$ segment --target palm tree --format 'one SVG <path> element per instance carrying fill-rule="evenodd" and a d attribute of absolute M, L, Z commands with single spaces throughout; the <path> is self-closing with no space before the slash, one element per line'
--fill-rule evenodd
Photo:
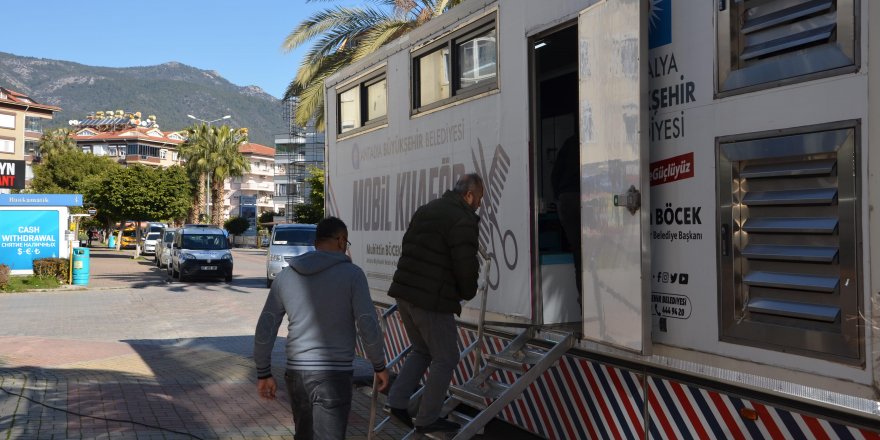
<path fill-rule="evenodd" d="M 60 128 L 44 132 L 39 141 L 39 152 L 42 160 L 45 160 L 53 155 L 65 150 L 71 150 L 76 148 L 76 142 L 70 137 L 71 131 L 66 128 Z"/>
<path fill-rule="evenodd" d="M 316 38 L 315 42 L 303 60 L 294 79 L 289 83 L 284 99 L 297 98 L 299 102 L 293 119 L 297 125 L 304 126 L 314 120 L 318 130 L 324 130 L 324 80 L 342 68 L 359 60 L 374 52 L 382 46 L 446 11 L 465 0 L 364 0 L 378 7 L 354 8 L 338 7 L 319 11 L 299 24 L 282 43 L 282 50 L 290 51 Z"/>
<path fill-rule="evenodd" d="M 226 125 L 212 128 L 212 147 L 209 156 L 211 173 L 211 185 L 212 199 L 214 208 L 211 214 L 211 223 L 218 226 L 223 225 L 224 188 L 226 179 L 230 177 L 240 177 L 246 172 L 250 171 L 250 164 L 240 151 L 241 146 L 248 143 L 248 132 L 247 128 L 233 129 Z"/>
<path fill-rule="evenodd" d="M 250 170 L 250 165 L 246 158 L 240 153 L 239 147 L 248 142 L 248 132 L 246 128 L 234 129 L 226 125 L 216 127 L 205 124 L 200 124 L 187 129 L 188 138 L 180 148 L 180 156 L 186 160 L 186 169 L 193 180 L 198 179 L 198 196 L 193 207 L 194 218 L 200 218 L 204 213 L 203 208 L 206 204 L 206 179 L 210 176 L 210 188 L 212 203 L 214 207 L 211 211 L 211 218 L 206 220 L 212 224 L 219 226 L 223 223 L 223 205 L 225 180 L 230 177 L 239 177 Z"/>
<path fill-rule="evenodd" d="M 193 192 L 193 200 L 192 213 L 190 218 L 190 222 L 196 222 L 201 220 L 205 214 L 204 208 L 206 204 L 207 193 L 206 192 L 206 182 L 207 172 L 209 168 L 208 163 L 209 146 L 211 130 L 207 124 L 200 124 L 187 129 L 187 140 L 180 146 L 179 151 L 180 157 L 185 160 L 185 168 L 192 181 L 198 181 L 197 190 Z"/>

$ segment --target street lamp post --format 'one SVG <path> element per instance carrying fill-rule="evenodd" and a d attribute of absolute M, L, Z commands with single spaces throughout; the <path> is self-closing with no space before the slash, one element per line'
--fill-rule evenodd
<path fill-rule="evenodd" d="M 211 206 L 211 174 L 210 170 L 206 173 L 207 177 L 206 204 L 205 208 L 206 212 L 206 217 L 208 218 L 208 222 L 210 223 L 211 213 L 210 204 Z M 230 119 L 232 115 L 226 115 L 220 118 L 208 121 L 198 118 L 190 114 L 187 114 L 187 117 L 201 122 L 206 124 L 210 126 L 215 122 L 223 120 Z M 206 152 L 206 165 L 207 163 L 207 149 Z"/>

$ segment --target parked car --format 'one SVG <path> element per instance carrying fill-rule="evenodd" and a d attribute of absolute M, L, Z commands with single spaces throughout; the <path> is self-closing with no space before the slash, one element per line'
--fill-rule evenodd
<path fill-rule="evenodd" d="M 233 279 L 233 259 L 228 240 L 222 229 L 214 227 L 185 227 L 178 230 L 172 242 L 168 267 L 169 277 L 182 281 L 194 277 L 223 277 L 227 283 Z"/>
<path fill-rule="evenodd" d="M 166 268 L 168 265 L 170 254 L 170 249 L 172 242 L 177 230 L 176 228 L 164 228 L 158 241 L 156 247 L 156 251 L 154 256 L 156 265 L 161 268 Z"/>
<path fill-rule="evenodd" d="M 157 244 L 161 237 L 161 232 L 148 232 L 144 239 L 143 254 L 156 254 Z"/>
<path fill-rule="evenodd" d="M 315 249 L 314 244 L 316 233 L 316 225 L 312 224 L 279 224 L 274 227 L 269 245 L 266 267 L 267 273 L 266 286 L 270 287 L 275 278 L 282 269 L 288 265 L 288 258 L 300 255 Z"/>
<path fill-rule="evenodd" d="M 137 229 L 132 227 L 128 227 L 122 231 L 120 248 L 124 249 L 135 246 L 137 242 Z"/>

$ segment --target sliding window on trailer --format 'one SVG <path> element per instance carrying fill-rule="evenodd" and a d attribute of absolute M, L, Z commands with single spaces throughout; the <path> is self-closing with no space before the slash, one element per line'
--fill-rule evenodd
<path fill-rule="evenodd" d="M 443 106 L 459 100 L 474 96 L 497 88 L 498 65 L 497 54 L 497 30 L 496 15 L 492 14 L 448 35 L 428 45 L 417 50 L 412 53 L 413 92 L 412 113 L 416 114 Z"/>

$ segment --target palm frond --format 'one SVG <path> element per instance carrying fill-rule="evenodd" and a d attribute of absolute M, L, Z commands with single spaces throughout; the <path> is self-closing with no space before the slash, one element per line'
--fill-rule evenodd
<path fill-rule="evenodd" d="M 338 48 L 341 42 L 363 32 L 374 25 L 390 18 L 387 12 L 372 8 L 339 8 L 320 11 L 304 21 L 283 41 L 282 46 L 283 51 L 290 51 L 304 43 L 312 40 L 320 35 L 324 35 L 317 45 L 321 47 L 321 52 L 327 54 Z M 313 48 L 311 52 L 315 52 L 317 48 Z"/>
<path fill-rule="evenodd" d="M 355 51 L 353 61 L 359 60 L 371 54 L 389 42 L 410 31 L 416 26 L 410 21 L 389 21 L 381 24 L 367 31 L 359 43 Z"/>

